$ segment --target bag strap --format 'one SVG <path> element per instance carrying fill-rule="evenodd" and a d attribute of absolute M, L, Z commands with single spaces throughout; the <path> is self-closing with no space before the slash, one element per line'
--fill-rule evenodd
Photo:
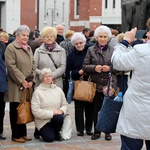
<path fill-rule="evenodd" d="M 54 60 L 51 55 L 51 54 L 48 53 L 49 58 L 51 59 L 56 69 L 58 68 L 58 67 L 54 61 Z"/>
<path fill-rule="evenodd" d="M 109 98 L 110 82 L 111 84 L 112 80 L 112 76 L 113 66 L 111 63 L 110 69 L 108 83 L 107 88 L 106 97 Z M 122 71 L 121 80 L 122 80 L 121 85 L 123 91 L 121 92 L 124 92 L 124 87 L 125 83 L 124 78 L 124 71 Z M 123 94 L 124 96 L 124 93 Z"/>
<path fill-rule="evenodd" d="M 72 81 L 72 71 L 70 71 L 70 76 L 69 80 Z"/>
<path fill-rule="evenodd" d="M 31 101 L 31 89 L 23 89 L 21 93 L 20 102 L 21 103 L 23 103 L 27 101 L 27 97 L 28 95 L 28 100 Z"/>

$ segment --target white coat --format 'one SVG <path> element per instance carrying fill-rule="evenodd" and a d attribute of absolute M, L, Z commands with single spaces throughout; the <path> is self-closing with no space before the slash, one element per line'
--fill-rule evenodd
<path fill-rule="evenodd" d="M 35 90 L 33 94 L 31 102 L 31 106 L 32 112 L 35 118 L 35 125 L 38 130 L 40 130 L 46 123 L 50 122 L 53 117 L 54 113 L 54 110 L 59 110 L 59 109 L 63 111 L 64 112 L 64 116 L 68 111 L 68 104 L 66 100 L 65 96 L 61 88 L 52 83 L 52 85 L 48 84 L 41 83 Z"/>
<path fill-rule="evenodd" d="M 115 50 L 112 56 L 112 60 L 114 69 L 128 71 L 128 70 L 132 70 L 132 77 L 128 88 L 123 98 L 123 105 L 120 113 L 119 118 L 117 125 L 116 132 L 120 133 L 120 134 L 131 138 L 138 139 L 150 140 L 150 43 L 148 44 L 149 43 L 145 44 L 140 44 L 135 46 L 132 50 L 128 52 L 126 47 L 122 44 L 118 44 L 115 48 Z"/>

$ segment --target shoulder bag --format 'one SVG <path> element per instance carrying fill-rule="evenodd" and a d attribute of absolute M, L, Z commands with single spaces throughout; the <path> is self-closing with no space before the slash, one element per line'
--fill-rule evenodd
<path fill-rule="evenodd" d="M 64 117 L 64 120 L 62 128 L 60 133 L 62 138 L 62 139 L 67 140 L 71 138 L 72 130 L 72 120 L 70 115 L 68 114 L 67 113 Z"/>
<path fill-rule="evenodd" d="M 67 101 L 70 105 L 71 101 L 73 101 L 73 97 L 74 87 L 74 81 L 72 79 L 72 71 L 70 71 L 70 76 L 68 84 L 69 85 L 68 88 L 67 97 Z"/>
<path fill-rule="evenodd" d="M 96 130 L 101 131 L 99 132 L 103 132 L 107 134 L 111 133 L 115 133 L 116 129 L 117 122 L 119 117 L 119 115 L 123 102 L 114 101 L 115 96 L 113 96 L 109 97 L 109 93 L 111 78 L 112 78 L 111 73 L 112 71 L 110 71 L 109 75 L 109 79 L 108 84 L 106 97 L 105 95 L 103 102 L 102 107 L 98 114 L 98 120 L 96 126 Z M 112 70 L 112 66 L 111 69 Z"/>
<path fill-rule="evenodd" d="M 83 79 L 83 75 L 82 77 L 81 75 L 80 80 L 78 80 L 74 81 L 74 94 L 73 98 L 76 100 L 88 102 L 92 102 L 94 98 L 96 91 L 96 83 L 92 82 L 91 83 L 91 79 L 89 76 L 88 81 L 84 81 Z"/>

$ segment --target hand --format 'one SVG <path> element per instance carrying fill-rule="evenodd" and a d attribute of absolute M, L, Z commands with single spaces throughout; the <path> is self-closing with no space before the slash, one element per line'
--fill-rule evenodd
<path fill-rule="evenodd" d="M 109 72 L 110 71 L 110 67 L 107 65 L 103 65 L 102 67 L 102 71 L 105 72 Z"/>
<path fill-rule="evenodd" d="M 54 115 L 58 115 L 63 114 L 63 111 L 59 109 L 60 110 L 54 110 Z"/>
<path fill-rule="evenodd" d="M 95 70 L 96 72 L 100 73 L 102 70 L 102 65 L 96 65 Z"/>
<path fill-rule="evenodd" d="M 26 89 L 29 87 L 29 83 L 25 80 L 22 82 L 22 86 Z"/>
<path fill-rule="evenodd" d="M 29 89 L 32 88 L 33 84 L 32 80 L 31 82 L 28 83 L 28 87 Z"/>
<path fill-rule="evenodd" d="M 124 34 L 124 38 L 122 38 L 130 43 L 135 40 L 135 36 L 137 29 L 136 27 L 134 28 L 130 31 L 128 31 Z"/>
<path fill-rule="evenodd" d="M 82 75 L 84 74 L 84 72 L 82 68 L 80 71 L 79 69 L 79 74 Z"/>

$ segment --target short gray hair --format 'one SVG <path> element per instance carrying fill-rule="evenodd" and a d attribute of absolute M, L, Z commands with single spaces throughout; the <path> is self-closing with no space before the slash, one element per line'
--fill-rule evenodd
<path fill-rule="evenodd" d="M 19 35 L 23 32 L 21 31 L 28 31 L 30 34 L 30 30 L 28 26 L 26 25 L 20 25 L 17 29 L 15 35 Z"/>
<path fill-rule="evenodd" d="M 39 77 L 40 81 L 42 81 L 44 77 L 45 74 L 50 73 L 51 77 L 52 76 L 52 72 L 51 69 L 47 68 L 45 68 L 41 70 Z"/>
<path fill-rule="evenodd" d="M 95 29 L 94 36 L 97 37 L 98 37 L 99 33 L 102 32 L 108 33 L 107 34 L 109 39 L 110 37 L 111 39 L 112 35 L 110 28 L 106 26 L 102 25 L 100 26 Z"/>
<path fill-rule="evenodd" d="M 86 43 L 86 39 L 84 35 L 85 34 L 79 33 L 74 33 L 71 39 L 71 42 L 74 47 L 75 42 L 77 39 L 81 39 L 84 43 Z"/>

